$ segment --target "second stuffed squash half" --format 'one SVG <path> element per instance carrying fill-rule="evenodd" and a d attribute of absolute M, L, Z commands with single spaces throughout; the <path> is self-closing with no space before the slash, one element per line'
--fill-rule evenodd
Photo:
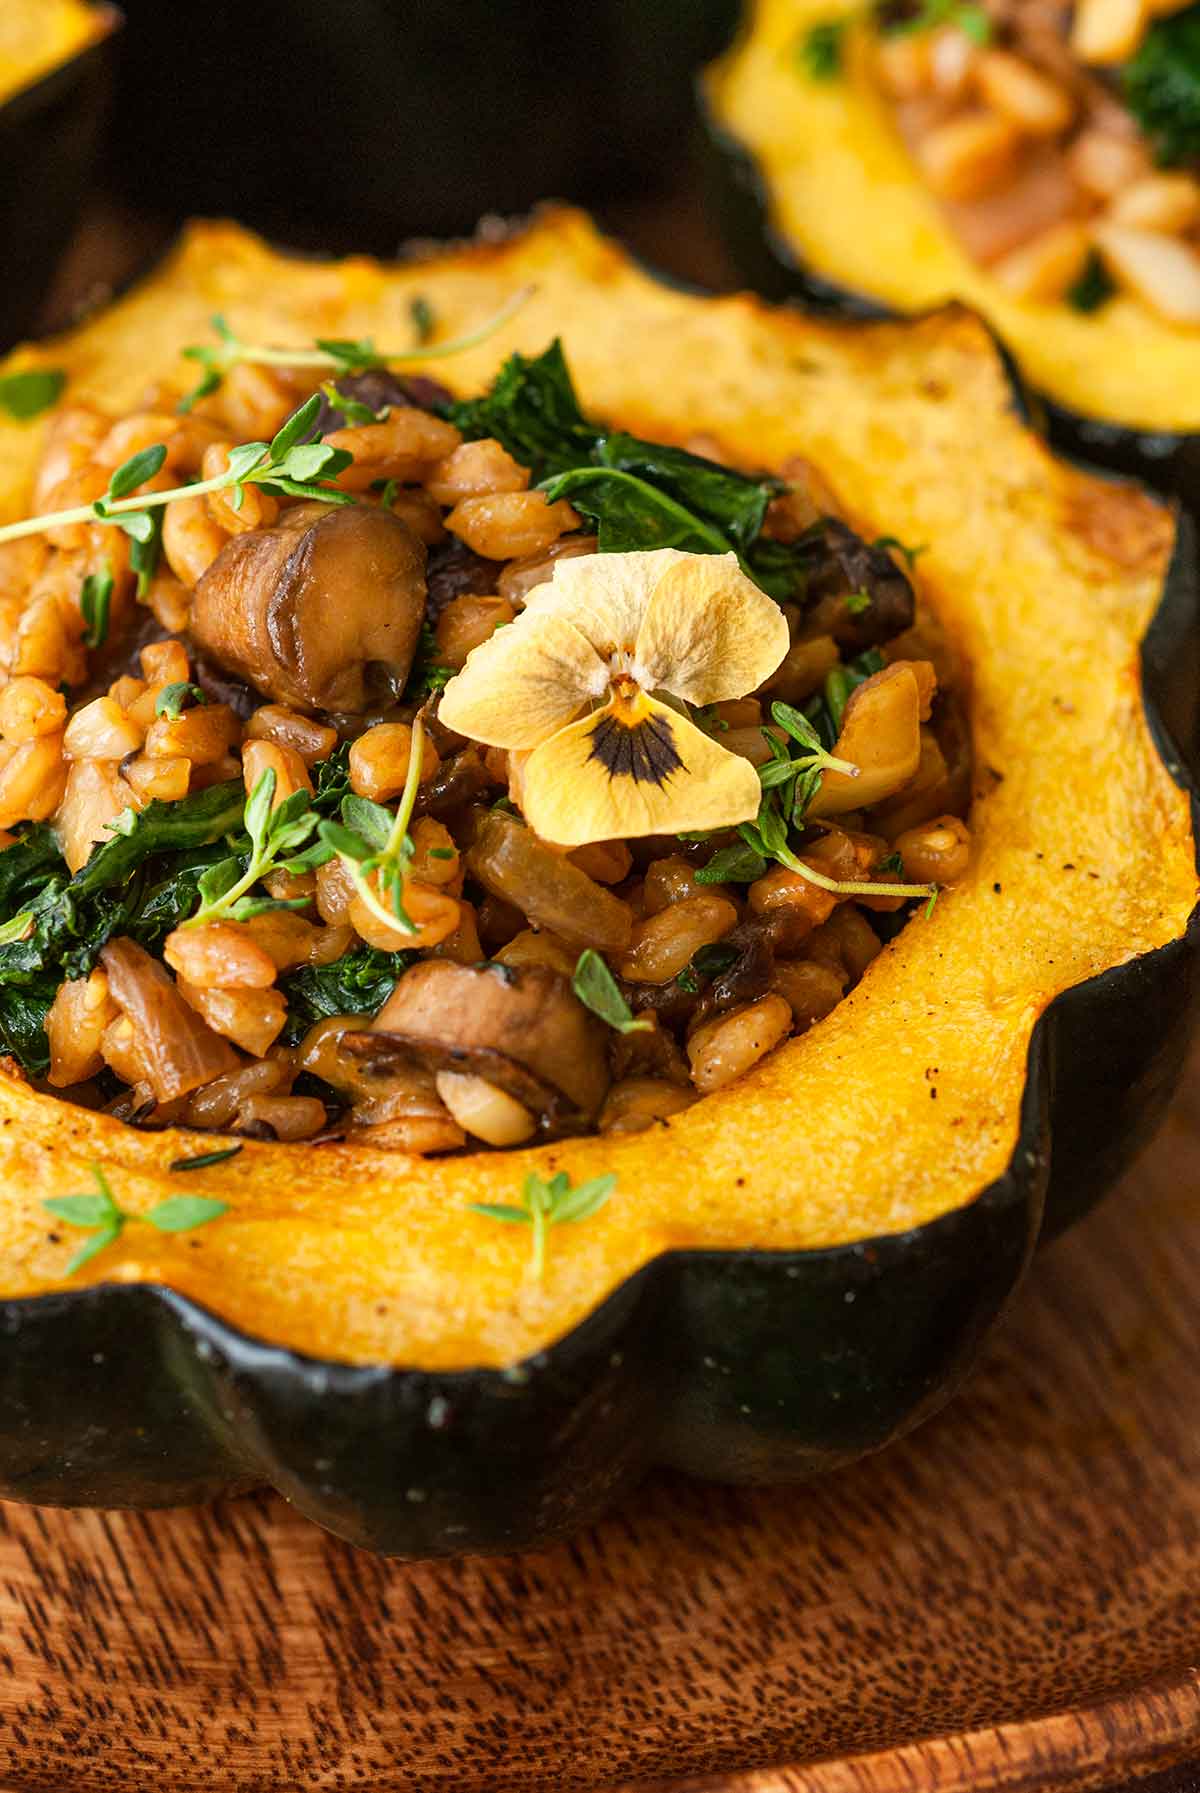
<path fill-rule="evenodd" d="M 793 292 L 820 308 L 916 314 L 957 298 L 991 322 L 1031 389 L 1045 398 L 1058 440 L 1088 457 L 1179 489 L 1196 490 L 1195 433 L 1200 426 L 1200 266 L 1194 233 L 1200 214 L 1193 76 L 1197 10 L 1131 23 L 1128 44 L 1091 48 L 1081 25 L 1088 9 L 1023 7 L 863 5 L 851 0 L 752 0 L 739 37 L 701 82 L 733 239 L 746 271 L 772 293 Z"/>

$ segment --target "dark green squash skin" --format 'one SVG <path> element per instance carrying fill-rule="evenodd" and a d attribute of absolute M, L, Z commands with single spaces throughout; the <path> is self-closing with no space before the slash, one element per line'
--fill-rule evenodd
<path fill-rule="evenodd" d="M 713 117 L 701 86 L 698 100 L 706 122 L 706 182 L 712 209 L 739 272 L 756 291 L 773 300 L 793 300 L 815 315 L 863 320 L 891 319 L 903 315 L 879 302 L 834 283 L 807 267 L 784 237 L 770 223 L 769 187 L 757 159 Z M 1056 450 L 1104 470 L 1133 477 L 1164 494 L 1182 499 L 1200 513 L 1200 433 L 1150 432 L 1078 413 L 1026 388 L 1022 394 L 1023 409 Z"/>
<path fill-rule="evenodd" d="M 1084 1214 L 1155 1129 L 1179 1077 L 1196 1002 L 1200 908 L 1183 938 L 1060 995 L 1033 1030 L 1017 1146 L 1006 1172 L 966 1206 L 910 1232 L 823 1251 L 676 1251 L 656 1259 L 618 1288 L 575 1330 L 514 1370 L 437 1373 L 327 1363 L 252 1339 L 181 1295 L 160 1286 L 103 1285 L 0 1304 L 0 1496 L 34 1503 L 105 1506 L 188 1504 L 268 1481 L 317 1523 L 365 1548 L 412 1557 L 522 1549 L 584 1526 L 656 1464 L 731 1483 L 797 1480 L 844 1465 L 900 1436 L 942 1405 L 962 1381 L 1037 1243 Z M 1192 749 L 1200 731 L 1200 593 L 1195 532 L 1185 519 L 1161 605 L 1143 648 L 1147 714 L 1168 770 L 1192 795 L 1193 827 L 1200 827 L 1196 785 L 1174 740 Z"/>
<path fill-rule="evenodd" d="M 0 188 L 0 240 L 5 246 L 4 278 L 0 285 L 0 350 L 6 349 L 29 332 L 45 299 L 50 278 L 74 228 L 89 182 L 110 96 L 113 33 L 121 20 L 110 7 L 112 26 L 109 34 L 0 104 L 0 166 L 10 172 Z"/>

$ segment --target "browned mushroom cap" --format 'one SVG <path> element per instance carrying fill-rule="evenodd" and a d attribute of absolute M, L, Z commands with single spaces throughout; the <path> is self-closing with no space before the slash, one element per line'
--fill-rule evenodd
<path fill-rule="evenodd" d="M 539 1116 L 545 1129 L 564 1132 L 594 1122 L 609 1086 L 604 1025 L 582 1006 L 564 975 L 544 965 L 465 966 L 449 960 L 425 960 L 404 974 L 369 1030 L 345 1036 L 342 1048 L 348 1053 L 383 1065 L 390 1054 L 408 1054 L 433 1069 L 474 1073 L 506 1091 Z"/>
<path fill-rule="evenodd" d="M 811 531 L 822 553 L 808 583 L 808 599 L 817 605 L 807 620 L 811 629 L 819 633 L 818 619 L 842 646 L 855 652 L 890 640 L 912 626 L 916 607 L 912 584 L 881 542 L 869 543 L 838 518 L 826 517 Z"/>
<path fill-rule="evenodd" d="M 277 526 L 233 536 L 196 585 L 189 630 L 198 648 L 228 671 L 247 681 L 268 697 L 296 708 L 359 713 L 382 691 L 398 693 L 407 678 L 419 637 L 425 602 L 425 548 L 415 534 L 394 515 L 369 505 L 339 508 L 306 504 L 286 513 Z"/>

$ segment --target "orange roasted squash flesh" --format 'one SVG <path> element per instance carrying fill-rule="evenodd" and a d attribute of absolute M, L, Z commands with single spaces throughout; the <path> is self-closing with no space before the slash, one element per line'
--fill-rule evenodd
<path fill-rule="evenodd" d="M 801 289 L 808 280 L 900 313 L 915 314 L 957 299 L 973 306 L 997 329 L 1031 386 L 1080 421 L 1094 420 L 1131 430 L 1185 434 L 1200 430 L 1200 330 L 1173 325 L 1130 296 L 1118 296 L 1090 314 L 1066 305 L 1015 298 L 967 255 L 918 172 L 873 72 L 871 35 L 859 0 L 748 0 L 742 29 L 732 48 L 705 73 L 703 98 L 717 141 L 752 161 L 765 210 L 771 256 L 791 268 Z M 801 47 L 812 26 L 843 17 L 853 23 L 844 40 L 843 69 L 835 79 L 815 79 L 805 71 Z M 736 200 L 737 223 L 760 235 L 764 221 Z M 1155 449 L 1150 445 L 1143 476 L 1154 478 Z"/>
<path fill-rule="evenodd" d="M 1169 509 L 1132 487 L 1104 482 L 1055 460 L 1015 412 L 1003 367 L 984 325 L 956 308 L 911 324 L 826 325 L 745 297 L 697 298 L 658 284 L 574 211 L 548 210 L 515 235 L 392 269 L 359 259 L 332 266 L 286 259 L 230 224 L 195 225 L 162 270 L 87 324 L 10 362 L 65 367 L 71 395 L 123 410 L 223 313 L 243 339 L 302 345 L 318 335 L 406 340 L 411 298 L 423 294 L 447 336 L 482 320 L 527 281 L 537 293 L 494 339 L 437 370 L 459 392 L 480 390 L 513 348 L 536 354 L 559 332 L 586 406 L 625 428 L 670 442 L 708 435 L 739 465 L 778 468 L 804 455 L 861 532 L 923 545 L 918 581 L 971 670 L 970 710 L 977 778 L 971 821 L 978 851 L 968 877 L 882 951 L 848 1001 L 745 1078 L 644 1136 L 569 1141 L 529 1151 L 428 1161 L 335 1145 L 307 1149 L 249 1142 L 221 1167 L 181 1178 L 167 1167 L 213 1142 L 181 1131 L 142 1133 L 0 1078 L 0 1296 L 17 1297 L 109 1280 L 167 1284 L 257 1337 L 343 1362 L 448 1368 L 509 1365 L 564 1334 L 643 1264 L 669 1247 L 819 1248 L 905 1231 L 963 1206 L 1005 1171 L 1017 1142 L 1031 1030 L 1058 993 L 1182 937 L 1198 893 L 1188 799 L 1167 773 L 1144 716 L 1138 646 L 1159 601 L 1175 530 Z M 141 1213 L 170 1193 L 218 1194 L 231 1205 L 219 1222 L 173 1237 L 136 1225 L 66 1284 L 63 1271 L 74 1244 L 48 1217 L 42 1200 L 90 1187 L 90 1161 L 101 1161 L 124 1208 Z M 527 1278 L 528 1233 L 469 1213 L 468 1202 L 514 1200 L 530 1167 L 582 1179 L 613 1170 L 618 1188 L 600 1214 L 553 1232 L 544 1281 Z M 21 515 L 43 425 L 0 424 L 0 511 Z"/>

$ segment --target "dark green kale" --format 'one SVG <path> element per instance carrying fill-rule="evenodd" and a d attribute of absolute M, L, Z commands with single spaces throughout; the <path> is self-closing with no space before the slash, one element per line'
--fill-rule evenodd
<path fill-rule="evenodd" d="M 71 878 L 47 828 L 39 825 L 0 853 L 0 911 L 5 919 L 0 947 L 0 1041 L 34 1075 L 45 1070 L 48 1050 L 41 1026 L 61 982 L 88 974 L 107 940 L 125 934 L 147 947 L 156 947 L 195 905 L 197 881 L 208 867 L 249 845 L 241 829 L 245 796 L 240 782 L 230 781 L 173 803 L 152 802 L 139 814 L 126 810 L 114 825 L 111 839 L 95 847 L 86 865 Z"/>
<path fill-rule="evenodd" d="M 418 648 L 405 689 L 405 699 L 419 703 L 429 693 L 440 691 L 454 675 L 455 669 L 439 662 L 435 630 L 431 623 L 425 622 L 421 628 Z"/>
<path fill-rule="evenodd" d="M 715 976 L 732 965 L 739 956 L 737 948 L 726 944 L 717 943 L 697 949 L 689 963 L 676 977 L 675 983 L 688 994 L 699 994 L 702 988 Z"/>
<path fill-rule="evenodd" d="M 72 880 L 71 889 L 79 897 L 121 885 L 133 870 L 159 855 L 183 852 L 216 843 L 228 835 L 244 835 L 243 819 L 246 797 L 240 779 L 214 785 L 177 801 L 152 801 L 140 813 L 127 808 L 111 825 L 112 839 L 94 848 L 89 859 Z"/>
<path fill-rule="evenodd" d="M 349 743 L 343 742 L 324 760 L 318 763 L 315 770 L 314 789 L 311 806 L 321 817 L 335 817 L 339 814 L 343 799 L 350 794 L 349 761 Z"/>
<path fill-rule="evenodd" d="M 44 1028 L 45 1020 L 56 994 L 57 984 L 44 983 L 25 989 L 0 988 L 0 1051 L 14 1058 L 32 1076 L 44 1075 L 49 1065 L 49 1046 Z"/>
<path fill-rule="evenodd" d="M 288 1004 L 288 1017 L 282 1037 L 283 1044 L 296 1044 L 314 1023 L 335 1015 L 360 1014 L 374 1015 L 389 997 L 403 971 L 413 962 L 415 954 L 403 952 L 387 952 L 362 944 L 327 966 L 305 966 L 281 978 L 279 984 Z"/>
<path fill-rule="evenodd" d="M 23 908 L 26 898 L 36 893 L 51 872 L 62 867 L 63 862 L 53 833 L 48 824 L 40 823 L 29 826 L 22 835 L 8 847 L 0 851 L 0 918 L 12 917 Z"/>
<path fill-rule="evenodd" d="M 1155 21 L 1121 74 L 1124 99 L 1156 153 L 1160 165 L 1173 165 L 1200 159 L 1200 4 Z"/>
<path fill-rule="evenodd" d="M 480 398 L 449 404 L 445 413 L 469 437 L 493 436 L 531 472 L 550 501 L 565 497 L 593 525 L 602 553 L 673 547 L 692 552 L 736 553 L 748 575 L 779 601 L 802 595 L 814 550 L 809 542 L 786 545 L 760 538 L 767 505 L 784 487 L 772 478 L 753 479 L 701 456 L 607 429 L 583 415 L 559 339 L 541 357 L 510 356 L 489 393 Z"/>
<path fill-rule="evenodd" d="M 494 437 L 539 480 L 585 465 L 604 435 L 603 428 L 586 420 L 578 403 L 560 339 L 556 339 L 540 357 L 532 358 L 515 353 L 507 359 L 489 391 L 476 399 L 452 401 L 445 414 L 469 438 Z"/>

